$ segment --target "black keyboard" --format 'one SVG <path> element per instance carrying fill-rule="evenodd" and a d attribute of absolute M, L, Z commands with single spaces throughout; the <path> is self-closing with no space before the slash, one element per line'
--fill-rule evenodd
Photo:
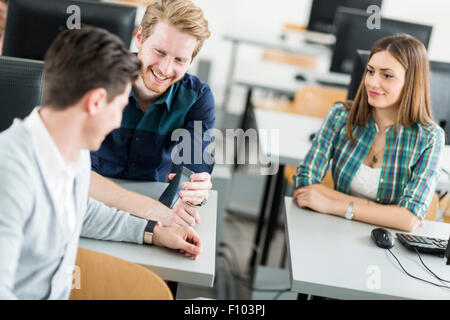
<path fill-rule="evenodd" d="M 421 236 L 414 235 L 402 233 L 396 233 L 396 236 L 399 241 L 408 248 L 412 250 L 417 249 L 419 252 L 432 254 L 444 257 L 448 245 L 448 241 L 446 240 L 436 238 Z"/>

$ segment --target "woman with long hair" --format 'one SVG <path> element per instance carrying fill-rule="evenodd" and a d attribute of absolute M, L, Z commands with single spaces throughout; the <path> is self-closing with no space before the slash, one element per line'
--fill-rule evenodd
<path fill-rule="evenodd" d="M 317 133 L 310 150 L 294 177 L 295 185 L 294 200 L 299 206 L 310 208 L 321 213 L 332 214 L 369 223 L 407 231 L 412 231 L 420 224 L 426 214 L 434 193 L 440 170 L 440 161 L 445 143 L 444 132 L 433 120 L 430 103 L 429 76 L 429 63 L 426 50 L 422 43 L 413 37 L 405 34 L 397 34 L 378 40 L 374 45 L 370 53 L 366 69 L 354 100 L 335 104 L 331 109 L 319 132 Z M 320 184 L 330 166 L 335 187 L 332 189 Z"/>

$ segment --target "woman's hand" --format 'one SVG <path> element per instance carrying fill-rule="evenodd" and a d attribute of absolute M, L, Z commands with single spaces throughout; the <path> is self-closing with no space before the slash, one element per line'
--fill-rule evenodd
<path fill-rule="evenodd" d="M 293 196 L 293 200 L 301 207 L 306 207 L 318 212 L 322 213 L 331 214 L 333 206 L 333 201 L 322 192 L 321 191 L 323 186 L 319 184 L 314 184 L 296 189 Z"/>

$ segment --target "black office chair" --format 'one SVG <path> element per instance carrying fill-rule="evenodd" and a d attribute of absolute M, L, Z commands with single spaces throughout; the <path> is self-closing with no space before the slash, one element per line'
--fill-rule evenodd
<path fill-rule="evenodd" d="M 0 56 L 0 132 L 6 130 L 12 123 L 14 118 L 23 118 L 30 114 L 34 107 L 41 104 L 43 77 L 43 61 L 38 61 L 4 56 Z"/>

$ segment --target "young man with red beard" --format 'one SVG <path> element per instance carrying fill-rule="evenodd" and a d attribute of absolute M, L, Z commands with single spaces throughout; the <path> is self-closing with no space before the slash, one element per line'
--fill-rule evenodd
<path fill-rule="evenodd" d="M 210 34 L 207 21 L 203 18 L 203 12 L 189 0 L 159 0 L 148 6 L 136 36 L 138 56 L 142 63 L 140 75 L 133 85 L 128 104 L 124 111 L 121 126 L 108 135 L 98 152 L 91 153 L 92 167 L 90 196 L 110 206 L 129 211 L 135 215 L 145 218 L 159 221 L 164 225 L 193 225 L 201 220 L 195 207 L 206 203 L 208 191 L 211 187 L 211 174 L 214 164 L 204 159 L 203 154 L 209 142 L 202 138 L 205 131 L 213 128 L 215 118 L 214 109 L 214 100 L 210 87 L 196 77 L 185 72 Z M 181 163 L 193 172 L 190 182 L 185 182 L 180 193 L 181 200 L 173 210 L 150 198 L 126 190 L 104 177 L 151 181 L 165 181 L 168 176 L 171 180 L 174 175 L 168 172 L 180 165 L 171 158 L 178 141 L 172 141 L 172 133 L 178 129 L 185 129 L 190 135 L 191 141 L 187 143 L 193 146 L 200 142 L 202 155 L 200 164 L 194 154 L 199 151 L 192 148 L 189 160 Z M 193 128 L 202 128 L 199 132 Z"/>

